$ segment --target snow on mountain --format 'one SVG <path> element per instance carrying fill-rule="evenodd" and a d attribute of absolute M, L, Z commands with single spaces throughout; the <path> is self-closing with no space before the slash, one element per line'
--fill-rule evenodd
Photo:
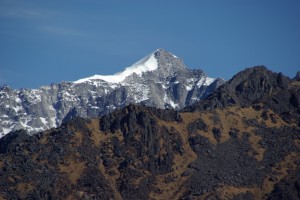
<path fill-rule="evenodd" d="M 198 81 L 197 85 L 200 86 L 205 85 L 203 86 L 208 86 L 213 83 L 216 79 L 214 78 L 206 77 L 205 76 L 201 77 L 202 78 Z"/>
<path fill-rule="evenodd" d="M 85 82 L 91 82 L 95 80 L 103 80 L 107 82 L 114 83 L 119 83 L 123 81 L 129 76 L 135 73 L 135 74 L 140 76 L 145 72 L 152 71 L 158 68 L 158 64 L 153 51 L 153 53 L 150 54 L 129 67 L 125 68 L 125 70 L 114 75 L 95 75 L 87 78 L 79 79 L 73 83 L 77 84 Z"/>
<path fill-rule="evenodd" d="M 214 79 L 209 77 L 201 70 L 192 70 L 188 69 L 181 59 L 162 49 L 158 49 L 134 64 L 123 71 L 114 75 L 96 75 L 73 82 L 64 82 L 42 87 L 38 89 L 26 89 L 16 90 L 6 86 L 0 87 L 0 137 L 14 130 L 25 129 L 31 134 L 58 126 L 62 123 L 76 116 L 80 116 L 85 118 L 103 115 L 117 109 L 132 103 L 136 103 L 161 108 L 169 108 L 180 109 L 204 98 L 210 94 L 219 86 L 225 82 L 221 79 Z"/>

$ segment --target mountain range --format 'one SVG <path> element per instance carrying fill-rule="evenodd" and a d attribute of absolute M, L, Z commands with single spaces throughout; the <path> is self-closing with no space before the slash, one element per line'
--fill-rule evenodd
<path fill-rule="evenodd" d="M 226 82 L 219 78 L 210 78 L 201 70 L 189 70 L 180 58 L 162 49 L 158 49 L 123 71 L 114 75 L 96 75 L 71 82 L 64 82 L 35 89 L 24 89 L 16 90 L 4 85 L 0 91 L 0 129 L 2 133 L 0 141 L 0 199 L 250 199 L 300 199 L 300 77 L 298 72 L 294 80 L 279 73 L 275 73 L 262 66 L 248 68 L 238 73 Z"/>
<path fill-rule="evenodd" d="M 275 199 L 295 200 L 300 198 L 300 82 L 297 78 L 291 79 L 280 73 L 274 73 L 262 65 L 241 71 L 201 100 L 180 110 L 151 107 L 140 104 L 132 104 L 94 118 L 85 118 L 77 117 L 64 121 L 61 126 L 29 136 L 24 130 L 11 132 L 0 139 L 0 199 L 169 199 L 196 199 L 215 200 L 232 199 L 236 200 Z M 94 78 L 79 81 L 88 86 L 94 82 Z"/>
<path fill-rule="evenodd" d="M 178 110 L 195 102 L 205 98 L 226 81 L 220 78 L 209 78 L 201 69 L 188 69 L 181 59 L 167 51 L 163 49 L 158 49 L 123 71 L 114 75 L 96 75 L 78 80 L 73 82 L 64 82 L 41 87 L 37 89 L 13 89 L 8 86 L 1 86 L 0 91 L 0 138 L 12 131 L 24 129 L 30 134 L 35 133 L 59 126 L 64 122 L 78 116 L 85 118 L 91 118 L 101 116 L 109 113 L 116 109 L 122 108 L 130 104 L 138 104 L 160 108 L 173 108 Z"/>

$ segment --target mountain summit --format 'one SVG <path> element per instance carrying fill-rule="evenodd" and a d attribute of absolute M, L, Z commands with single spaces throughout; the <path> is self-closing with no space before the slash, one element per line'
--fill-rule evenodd
<path fill-rule="evenodd" d="M 180 109 L 195 102 L 205 98 L 217 88 L 225 82 L 219 78 L 216 79 L 208 77 L 202 70 L 191 70 L 186 67 L 181 59 L 167 51 L 163 49 L 157 49 L 131 66 L 126 68 L 121 72 L 111 75 L 96 75 L 78 80 L 74 82 L 64 82 L 48 86 L 44 86 L 38 89 L 25 89 L 15 90 L 7 86 L 0 88 L 0 137 L 14 130 L 24 129 L 31 133 L 35 133 L 55 127 L 77 116 L 84 117 L 97 117 L 130 104 L 140 104 L 160 108 L 169 108 Z"/>
<path fill-rule="evenodd" d="M 158 62 L 156 57 L 155 59 L 155 53 L 160 50 L 158 50 L 146 56 L 131 66 L 126 68 L 125 69 L 124 71 L 117 73 L 113 75 L 96 75 L 86 78 L 81 79 L 74 82 L 74 83 L 78 84 L 79 83 L 87 82 L 95 80 L 101 80 L 106 81 L 112 83 L 118 83 L 122 82 L 127 78 L 135 74 L 136 75 L 142 75 L 143 73 L 155 70 L 158 68 Z"/>
<path fill-rule="evenodd" d="M 186 70 L 188 68 L 184 65 L 183 61 L 176 56 L 169 52 L 165 50 L 160 48 L 148 55 L 143 58 L 129 67 L 125 68 L 125 70 L 117 73 L 113 75 L 96 75 L 86 78 L 80 79 L 74 82 L 76 84 L 80 83 L 89 82 L 100 80 L 105 81 L 111 83 L 120 83 L 133 76 L 136 75 L 141 77 L 143 74 L 155 71 L 159 74 L 161 78 L 165 78 L 169 76 L 169 75 L 178 71 Z"/>

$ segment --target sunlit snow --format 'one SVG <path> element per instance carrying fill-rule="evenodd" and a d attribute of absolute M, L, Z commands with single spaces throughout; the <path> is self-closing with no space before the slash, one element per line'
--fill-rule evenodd
<path fill-rule="evenodd" d="M 203 86 L 201 85 L 208 86 L 214 81 L 215 81 L 215 78 L 212 78 L 204 76 L 205 77 L 201 77 L 201 78 L 197 84 L 199 86 Z"/>
<path fill-rule="evenodd" d="M 157 60 L 154 55 L 154 53 L 152 53 L 150 54 L 134 64 L 132 66 L 125 68 L 125 70 L 114 75 L 96 75 L 86 78 L 80 79 L 74 82 L 76 84 L 85 82 L 89 82 L 95 80 L 103 80 L 112 83 L 119 83 L 125 80 L 125 78 L 135 73 L 135 74 L 140 75 L 145 72 L 152 71 L 158 68 L 158 65 Z"/>
<path fill-rule="evenodd" d="M 9 127 L 11 128 L 3 128 L 3 134 L 1 135 L 4 135 L 10 132 L 10 130 L 11 132 L 13 128 Z"/>
<path fill-rule="evenodd" d="M 48 123 L 49 122 L 45 119 L 47 118 L 41 117 L 40 118 L 40 119 L 44 125 L 47 125 Z"/>

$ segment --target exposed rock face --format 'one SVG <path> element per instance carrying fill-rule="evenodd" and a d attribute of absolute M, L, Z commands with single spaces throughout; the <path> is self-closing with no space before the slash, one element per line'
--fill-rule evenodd
<path fill-rule="evenodd" d="M 265 66 L 259 66 L 257 67 L 249 68 L 245 70 L 240 72 L 231 79 L 225 84 L 221 87 L 213 94 L 208 97 L 204 102 L 200 102 L 187 108 L 186 110 L 196 111 L 197 110 L 220 108 L 223 108 L 227 106 L 237 105 L 242 106 L 247 106 L 251 105 L 255 103 L 262 102 L 266 98 L 275 94 L 278 92 L 286 89 L 292 81 L 287 77 L 280 73 L 278 74 L 268 70 Z"/>
<path fill-rule="evenodd" d="M 229 106 L 240 106 L 244 107 L 253 106 L 259 108 L 262 104 L 264 108 L 270 109 L 281 115 L 286 122 L 300 124 L 300 119 L 299 115 L 300 109 L 300 96 L 299 81 L 292 80 L 280 73 L 275 73 L 262 66 L 249 68 L 239 73 L 226 83 L 220 87 L 212 94 L 205 99 L 205 100 L 188 107 L 183 110 L 188 111 L 192 111 L 211 110 L 217 108 L 223 108 Z"/>
<path fill-rule="evenodd" d="M 296 74 L 296 77 L 295 75 L 294 80 L 299 81 L 300 79 L 300 72 L 299 70 Z"/>
<path fill-rule="evenodd" d="M 62 122 L 66 121 L 76 116 L 85 117 L 95 117 L 109 113 L 117 108 L 121 108 L 132 103 L 138 103 L 144 105 L 160 108 L 169 108 L 180 109 L 197 101 L 206 97 L 225 81 L 219 78 L 215 79 L 209 78 L 202 70 L 191 70 L 186 67 L 181 59 L 162 49 L 158 50 L 139 61 L 131 67 L 127 68 L 121 73 L 111 76 L 95 76 L 73 82 L 65 82 L 48 86 L 44 86 L 38 89 L 25 89 L 15 90 L 7 86 L 3 86 L 0 90 L 0 137 L 13 130 L 25 129 L 30 133 L 34 133 L 59 126 Z"/>

